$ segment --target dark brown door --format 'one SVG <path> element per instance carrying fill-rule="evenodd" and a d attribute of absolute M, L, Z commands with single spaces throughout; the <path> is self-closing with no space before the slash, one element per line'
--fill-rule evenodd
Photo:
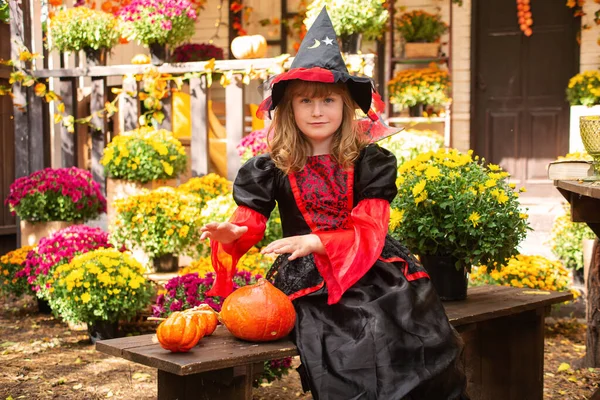
<path fill-rule="evenodd" d="M 549 162 L 568 152 L 569 106 L 565 99 L 565 91 L 569 79 L 579 71 L 579 47 L 575 38 L 580 20 L 573 17 L 572 11 L 565 6 L 564 0 L 546 0 L 530 1 L 534 23 L 532 36 L 526 37 L 518 28 L 516 2 L 504 0 L 478 0 L 473 2 L 473 96 L 473 109 L 471 131 L 471 143 L 476 152 L 490 162 L 500 165 L 511 174 L 513 182 L 527 187 L 529 196 L 559 196 L 547 177 L 546 169 Z"/>

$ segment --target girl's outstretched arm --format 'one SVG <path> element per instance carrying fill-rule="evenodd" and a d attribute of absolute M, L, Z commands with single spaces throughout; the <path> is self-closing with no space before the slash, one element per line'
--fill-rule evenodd
<path fill-rule="evenodd" d="M 247 226 L 240 226 L 227 222 L 218 223 L 217 221 L 213 223 L 208 223 L 200 229 L 202 233 L 200 240 L 208 239 L 207 238 L 224 244 L 228 244 L 233 242 L 240 238 L 245 233 L 249 230 Z"/>
<path fill-rule="evenodd" d="M 282 254 L 286 253 L 291 254 L 288 259 L 293 260 L 297 258 L 306 256 L 312 253 L 324 255 L 326 254 L 325 248 L 317 235 L 313 234 L 309 234 L 303 235 L 289 237 L 277 240 L 272 242 L 261 251 L 262 254 L 270 254 L 268 253 Z"/>

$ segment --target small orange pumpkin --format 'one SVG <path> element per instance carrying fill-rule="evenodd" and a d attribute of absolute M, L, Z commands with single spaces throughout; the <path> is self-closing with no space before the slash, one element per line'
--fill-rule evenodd
<path fill-rule="evenodd" d="M 200 311 L 198 315 L 202 317 L 204 324 L 206 328 L 205 336 L 211 335 L 215 330 L 218 324 L 218 319 L 217 314 L 209 305 L 205 304 L 201 304 L 201 305 L 194 307 L 194 310 L 198 309 Z"/>
<path fill-rule="evenodd" d="M 231 44 L 231 49 L 232 53 L 236 59 L 246 59 L 261 58 L 265 56 L 267 52 L 267 43 L 265 38 L 261 35 L 247 35 L 234 38 Z"/>
<path fill-rule="evenodd" d="M 160 324 L 157 330 L 157 337 L 160 344 L 164 349 L 174 352 L 186 352 L 196 345 L 201 338 L 205 335 L 206 329 L 204 322 L 200 323 L 198 314 L 181 312 L 173 312 L 169 317 Z"/>
<path fill-rule="evenodd" d="M 220 319 L 227 328 L 235 337 L 245 340 L 256 342 L 271 341 L 279 339 L 288 335 L 294 326 L 296 318 L 295 310 L 292 303 L 286 295 L 265 279 L 259 279 L 258 283 L 239 288 L 225 299 L 220 314 Z"/>

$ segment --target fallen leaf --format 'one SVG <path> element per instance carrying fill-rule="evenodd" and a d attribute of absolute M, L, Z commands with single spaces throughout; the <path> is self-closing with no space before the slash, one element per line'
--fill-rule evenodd
<path fill-rule="evenodd" d="M 555 375 L 553 373 L 547 372 L 546 371 L 545 376 L 554 377 Z"/>
<path fill-rule="evenodd" d="M 570 365 L 567 363 L 561 363 L 559 367 L 558 368 L 557 372 L 561 372 L 566 371 L 570 369 Z"/>
<path fill-rule="evenodd" d="M 81 358 L 77 357 L 77 358 L 74 362 L 74 364 L 81 364 L 82 362 Z"/>
<path fill-rule="evenodd" d="M 137 372 L 133 374 L 132 379 L 140 381 L 150 380 L 151 379 L 151 375 L 146 373 L 138 372 Z"/>
<path fill-rule="evenodd" d="M 114 392 L 111 391 L 107 392 L 106 397 L 111 398 L 109 397 L 113 397 L 113 393 Z"/>
<path fill-rule="evenodd" d="M 84 386 L 81 384 L 76 384 L 78 385 L 74 385 L 73 388 L 74 390 L 78 390 L 82 388 Z"/>
<path fill-rule="evenodd" d="M 578 382 L 577 378 L 574 376 L 572 376 L 568 378 L 569 381 L 574 382 Z"/>
<path fill-rule="evenodd" d="M 523 294 L 544 295 L 549 295 L 552 293 L 545 291 L 528 291 L 530 290 L 521 292 Z"/>

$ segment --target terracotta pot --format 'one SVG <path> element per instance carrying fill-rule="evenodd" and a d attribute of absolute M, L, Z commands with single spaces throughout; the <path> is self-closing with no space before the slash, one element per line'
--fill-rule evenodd
<path fill-rule="evenodd" d="M 33 246 L 38 244 L 41 238 L 46 237 L 60 230 L 76 224 L 79 222 L 67 221 L 32 222 L 22 220 L 20 221 L 21 239 L 21 245 L 24 246 L 26 245 Z"/>
<path fill-rule="evenodd" d="M 108 178 L 106 189 L 107 193 L 106 197 L 107 201 L 107 215 L 109 224 L 113 223 L 116 216 L 116 212 L 114 206 L 114 201 L 123 198 L 141 193 L 143 189 L 152 190 L 165 186 L 176 187 L 178 183 L 178 179 L 160 180 L 152 181 L 144 184 L 137 182 L 119 179 Z"/>
<path fill-rule="evenodd" d="M 440 43 L 405 43 L 405 58 L 434 58 L 438 57 L 439 53 Z"/>
<path fill-rule="evenodd" d="M 420 259 L 423 266 L 426 270 L 441 300 L 446 301 L 465 300 L 467 296 L 467 284 L 468 284 L 466 267 L 457 270 L 455 266 L 456 258 L 451 256 L 437 256 L 421 255 Z"/>

